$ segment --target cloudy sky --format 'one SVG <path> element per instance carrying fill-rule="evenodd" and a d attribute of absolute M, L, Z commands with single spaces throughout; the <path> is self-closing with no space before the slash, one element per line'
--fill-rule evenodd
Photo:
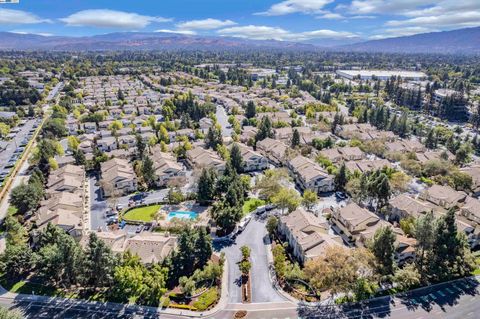
<path fill-rule="evenodd" d="M 272 39 L 290 41 L 318 42 L 324 39 L 344 40 L 348 41 L 370 39 L 377 39 L 435 31 L 456 29 L 466 27 L 480 26 L 480 0 L 284 0 L 116 0 L 20 0 L 20 4 L 0 4 L 0 31 L 49 35 L 65 35 L 76 36 L 102 34 L 116 31 L 173 32 L 194 35 L 205 35 L 228 36 L 255 39 Z"/>

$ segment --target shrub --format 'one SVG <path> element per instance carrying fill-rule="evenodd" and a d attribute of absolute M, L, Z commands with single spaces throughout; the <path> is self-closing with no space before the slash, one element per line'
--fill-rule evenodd
<path fill-rule="evenodd" d="M 194 302 L 193 305 L 198 310 L 202 311 L 207 309 L 218 300 L 218 291 L 216 287 L 213 287 L 200 296 L 197 301 Z"/>
<path fill-rule="evenodd" d="M 180 309 L 184 309 L 193 311 L 197 311 L 197 308 L 194 306 L 187 305 L 181 304 L 171 304 L 170 303 L 169 308 Z"/>

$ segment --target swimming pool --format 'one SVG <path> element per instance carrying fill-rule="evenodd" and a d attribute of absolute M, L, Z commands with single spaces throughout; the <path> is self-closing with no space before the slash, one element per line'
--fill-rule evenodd
<path fill-rule="evenodd" d="M 198 214 L 194 212 L 190 211 L 173 211 L 168 213 L 167 219 L 168 221 L 172 219 L 173 218 L 186 219 L 190 219 L 192 220 L 197 218 Z"/>

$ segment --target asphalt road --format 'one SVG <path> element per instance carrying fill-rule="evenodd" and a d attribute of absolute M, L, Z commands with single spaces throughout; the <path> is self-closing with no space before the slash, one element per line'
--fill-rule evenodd
<path fill-rule="evenodd" d="M 229 303 L 242 303 L 240 284 L 240 279 L 241 275 L 237 264 L 241 259 L 240 247 L 245 245 L 251 248 L 251 259 L 252 267 L 251 271 L 252 293 L 252 303 L 267 302 L 277 302 L 286 300 L 273 288 L 268 275 L 267 246 L 267 233 L 265 228 L 264 221 L 257 220 L 253 218 L 246 227 L 244 231 L 238 235 L 233 243 L 226 246 L 216 243 L 214 246 L 217 251 L 224 252 L 228 261 L 229 283 Z"/>
<path fill-rule="evenodd" d="M 356 305 L 340 307 L 316 306 L 301 304 L 296 307 L 284 302 L 255 303 L 242 305 L 230 304 L 224 309 L 210 316 L 203 316 L 203 318 L 218 319 L 231 319 L 236 310 L 247 309 L 249 319 L 290 319 L 297 318 L 301 319 L 346 318 L 363 318 L 367 319 L 382 318 L 405 319 L 426 319 L 433 318 L 462 319 L 477 318 L 480 310 L 478 287 L 478 281 L 469 279 L 458 281 L 421 289 L 402 297 L 393 298 L 389 297 L 382 298 Z M 93 303 L 76 300 L 51 300 L 24 298 L 13 299 L 5 298 L 2 293 L 0 297 L 0 305 L 11 308 L 16 308 L 24 312 L 26 318 L 163 318 L 167 319 L 176 318 L 185 318 L 184 316 L 158 313 L 158 309 L 147 307 L 124 306 L 116 304 L 107 304 Z"/>
<path fill-rule="evenodd" d="M 228 116 L 224 107 L 220 105 L 217 105 L 216 112 L 216 117 L 219 124 L 221 125 L 222 129 L 222 135 L 225 137 L 230 137 L 231 135 L 232 129 L 228 127 L 231 125 L 228 122 Z"/>

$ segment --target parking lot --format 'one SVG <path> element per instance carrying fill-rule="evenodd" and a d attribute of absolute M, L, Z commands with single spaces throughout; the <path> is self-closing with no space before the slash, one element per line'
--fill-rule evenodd
<path fill-rule="evenodd" d="M 13 130 L 15 135 L 12 139 L 6 141 L 6 148 L 0 152 L 0 182 L 2 182 L 9 173 L 14 166 L 17 161 L 21 156 L 26 146 L 32 137 L 36 129 L 39 125 L 41 123 L 41 119 L 28 119 L 24 125 L 18 126 Z"/>

